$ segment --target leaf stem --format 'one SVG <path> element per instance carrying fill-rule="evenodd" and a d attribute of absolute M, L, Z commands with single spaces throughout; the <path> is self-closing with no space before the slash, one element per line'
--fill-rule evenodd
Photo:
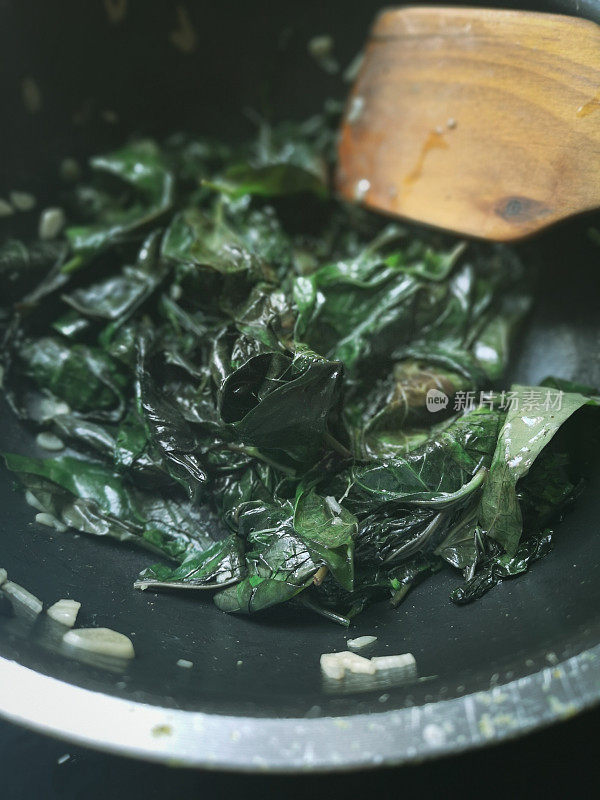
<path fill-rule="evenodd" d="M 392 606 L 395 607 L 399 605 L 409 591 L 411 584 L 407 583 L 394 593 L 390 601 Z"/>
<path fill-rule="evenodd" d="M 68 274 L 77 270 L 84 263 L 84 259 L 83 255 L 79 254 L 74 256 L 61 267 L 61 273 Z"/>
<path fill-rule="evenodd" d="M 230 451 L 242 453 L 262 461 L 273 468 L 283 472 L 291 477 L 295 477 L 296 473 L 294 469 L 290 467 L 281 464 L 260 452 L 256 447 L 249 447 L 242 445 L 228 444 L 227 447 Z"/>
<path fill-rule="evenodd" d="M 324 440 L 327 444 L 332 449 L 342 456 L 347 459 L 353 458 L 352 452 L 350 451 L 328 432 L 326 431 L 324 434 Z"/>
<path fill-rule="evenodd" d="M 315 586 L 320 586 L 323 582 L 328 572 L 328 568 L 325 564 L 318 569 L 313 578 L 313 582 Z"/>
<path fill-rule="evenodd" d="M 324 608 L 304 595 L 300 599 L 301 602 L 305 607 L 318 614 L 345 627 L 349 627 L 350 623 L 350 619 L 333 611 Z"/>

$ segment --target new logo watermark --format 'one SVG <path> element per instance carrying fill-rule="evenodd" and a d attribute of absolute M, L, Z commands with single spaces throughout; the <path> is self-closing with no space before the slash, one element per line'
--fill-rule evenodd
<path fill-rule="evenodd" d="M 550 389 L 542 388 L 524 388 L 518 391 L 513 390 L 497 392 L 489 391 L 458 391 L 454 394 L 452 410 L 457 411 L 470 411 L 476 408 L 486 408 L 503 410 L 520 411 L 524 413 L 532 413 L 553 410 L 560 410 L 562 406 L 563 390 Z M 427 410 L 433 413 L 446 409 L 449 405 L 450 398 L 447 394 L 435 388 L 427 390 L 426 399 Z"/>
<path fill-rule="evenodd" d="M 449 398 L 447 394 L 435 388 L 432 388 L 427 391 L 426 398 L 426 404 L 428 411 L 434 413 L 444 409 L 448 406 Z"/>

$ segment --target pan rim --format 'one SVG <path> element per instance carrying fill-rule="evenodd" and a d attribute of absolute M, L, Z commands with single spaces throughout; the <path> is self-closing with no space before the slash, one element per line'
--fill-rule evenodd
<path fill-rule="evenodd" d="M 301 718 L 253 718 L 167 708 L 134 701 L 91 690 L 37 672 L 11 660 L 0 657 L 0 715 L 11 722 L 78 744 L 120 755 L 176 766 L 237 772 L 304 773 L 397 766 L 457 753 L 516 737 L 570 717 L 600 702 L 600 644 L 561 662 L 515 680 L 460 697 L 399 709 L 341 717 Z"/>

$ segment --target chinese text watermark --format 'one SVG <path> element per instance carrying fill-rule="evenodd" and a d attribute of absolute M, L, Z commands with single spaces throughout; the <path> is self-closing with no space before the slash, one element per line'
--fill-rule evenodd
<path fill-rule="evenodd" d="M 559 411 L 562 407 L 563 391 L 541 387 L 539 388 L 525 388 L 521 390 L 508 390 L 499 392 L 487 391 L 466 391 L 460 390 L 455 393 L 451 407 L 455 411 L 469 411 L 479 408 L 485 408 L 510 411 L 519 411 L 523 413 L 547 412 L 553 410 Z M 445 393 L 433 388 L 428 390 L 426 397 L 426 407 L 431 412 L 436 412 L 449 407 L 450 399 Z"/>

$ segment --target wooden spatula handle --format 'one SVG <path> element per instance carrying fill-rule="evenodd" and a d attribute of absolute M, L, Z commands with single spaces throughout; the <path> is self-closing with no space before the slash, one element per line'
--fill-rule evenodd
<path fill-rule="evenodd" d="M 469 8 L 409 7 L 382 13 L 376 21 L 366 49 L 364 63 L 348 103 L 340 141 L 337 186 L 342 194 L 376 209 L 463 233 L 495 240 L 509 240 L 524 237 L 560 219 L 600 205 L 600 28 L 595 23 L 562 15 Z"/>

